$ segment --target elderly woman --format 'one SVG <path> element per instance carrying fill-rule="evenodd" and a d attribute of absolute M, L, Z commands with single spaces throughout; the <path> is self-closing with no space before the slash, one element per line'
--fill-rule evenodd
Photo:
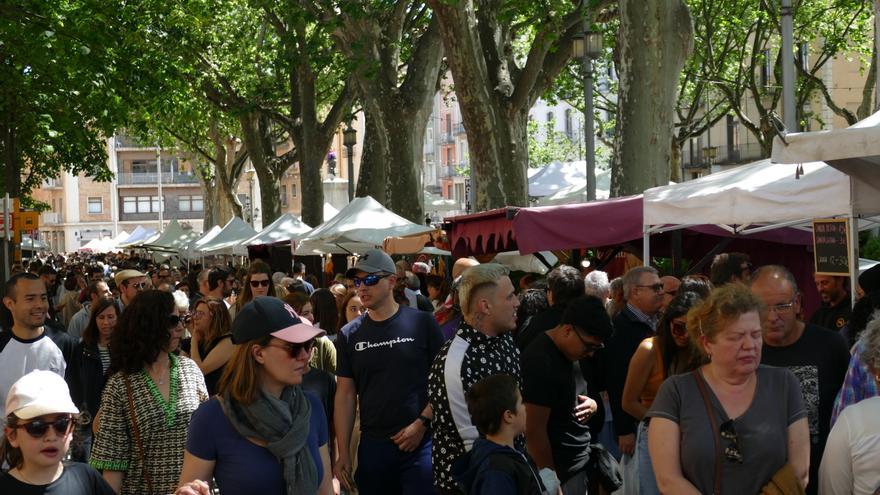
<path fill-rule="evenodd" d="M 660 493 L 689 494 L 754 494 L 770 483 L 801 491 L 807 482 L 809 459 L 809 434 L 804 404 L 798 380 L 788 369 L 761 366 L 763 305 L 743 284 L 729 284 L 713 291 L 707 299 L 688 313 L 687 328 L 690 337 L 708 358 L 708 363 L 690 373 L 670 377 L 661 386 L 649 412 L 649 450 Z"/>
<path fill-rule="evenodd" d="M 169 493 L 176 488 L 182 466 L 186 432 L 192 414 L 200 404 L 208 398 L 202 373 L 192 360 L 174 355 L 183 332 L 182 320 L 171 293 L 155 290 L 148 290 L 137 295 L 125 309 L 110 342 L 110 375 L 103 392 L 90 464 L 103 472 L 103 476 L 115 491 L 122 495 Z"/>
<path fill-rule="evenodd" d="M 220 393 L 197 409 L 190 426 L 178 495 L 211 494 L 207 482 L 214 479 L 223 494 L 248 494 L 329 495 L 332 491 L 328 444 L 328 428 L 321 401 L 310 392 L 304 391 L 301 385 L 315 339 L 325 333 L 298 317 L 289 305 L 276 298 L 258 297 L 243 307 L 233 327 L 233 341 L 237 346 L 220 382 Z"/>
<path fill-rule="evenodd" d="M 851 405 L 843 410 L 830 432 L 821 463 L 819 474 L 819 494 L 824 495 L 874 495 L 880 487 L 880 397 L 871 397 Z M 875 383 L 880 388 L 880 320 L 873 320 L 864 331 L 859 342 L 863 349 L 861 356 L 862 362 L 866 364 Z"/>

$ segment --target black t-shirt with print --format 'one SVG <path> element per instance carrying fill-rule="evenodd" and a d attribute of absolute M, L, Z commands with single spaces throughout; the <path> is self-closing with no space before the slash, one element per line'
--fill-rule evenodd
<path fill-rule="evenodd" d="M 115 495 L 115 493 L 97 471 L 86 464 L 80 463 L 70 463 L 65 465 L 62 475 L 53 483 L 46 485 L 32 485 L 21 482 L 8 473 L 0 474 L 0 493 L 4 494 L 27 495 Z"/>
<path fill-rule="evenodd" d="M 583 469 L 589 458 L 589 444 L 591 438 L 588 425 L 578 421 L 574 413 L 578 395 L 587 395 L 587 385 L 578 366 L 563 355 L 548 335 L 544 333 L 537 336 L 522 353 L 522 388 L 523 402 L 551 409 L 547 426 L 547 431 L 553 454 L 554 465 L 558 476 L 564 482 Z"/>
<path fill-rule="evenodd" d="M 416 419 L 427 404 L 427 380 L 429 368 L 444 340 L 433 314 L 412 308 L 401 306 L 396 314 L 384 321 L 377 322 L 364 315 L 345 325 L 337 335 L 337 377 L 353 378 L 359 399 L 362 435 L 374 438 L 389 438 Z"/>

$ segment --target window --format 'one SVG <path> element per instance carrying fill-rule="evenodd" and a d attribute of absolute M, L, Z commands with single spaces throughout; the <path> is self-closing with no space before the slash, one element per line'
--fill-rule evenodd
<path fill-rule="evenodd" d="M 280 199 L 281 207 L 287 207 L 288 205 L 287 189 L 286 185 L 280 185 Z"/>
<path fill-rule="evenodd" d="M 123 213 L 159 213 L 159 196 L 132 196 L 130 197 L 123 197 Z"/>
<path fill-rule="evenodd" d="M 573 129 L 573 124 L 572 113 L 571 109 L 565 109 L 565 133 L 567 137 L 571 140 L 573 137 L 574 132 Z"/>
<path fill-rule="evenodd" d="M 447 166 L 454 166 L 453 149 L 451 148 L 447 148 L 446 151 L 446 162 Z"/>
<path fill-rule="evenodd" d="M 290 186 L 291 192 L 291 196 L 292 198 L 296 198 L 297 196 L 297 188 L 296 184 L 291 184 Z"/>
<path fill-rule="evenodd" d="M 760 68 L 760 81 L 761 85 L 765 87 L 769 86 L 770 82 L 770 76 L 772 68 L 772 63 L 770 55 L 770 49 L 763 50 L 763 56 L 764 60 Z"/>
<path fill-rule="evenodd" d="M 87 201 L 88 205 L 88 209 L 87 210 L 89 214 L 98 214 L 102 213 L 102 197 L 89 197 Z"/>
<path fill-rule="evenodd" d="M 548 124 L 554 122 L 555 118 L 555 116 L 553 112 L 551 111 L 552 112 L 547 112 L 546 117 L 546 121 Z"/>
<path fill-rule="evenodd" d="M 203 211 L 204 207 L 203 202 L 203 195 L 182 195 L 178 197 L 178 210 L 184 212 L 199 211 Z"/>
<path fill-rule="evenodd" d="M 123 197 L 123 213 L 137 213 L 136 197 Z"/>

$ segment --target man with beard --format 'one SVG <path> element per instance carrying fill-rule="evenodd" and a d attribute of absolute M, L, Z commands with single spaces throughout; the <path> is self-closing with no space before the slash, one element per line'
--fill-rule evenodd
<path fill-rule="evenodd" d="M 848 287 L 848 277 L 814 274 L 814 281 L 822 301 L 822 306 L 815 311 L 808 322 L 835 331 L 839 331 L 848 323 L 851 313 L 851 299 Z"/>
<path fill-rule="evenodd" d="M 458 288 L 458 295 L 463 316 L 455 337 L 444 344 L 435 358 L 428 377 L 429 400 L 434 407 L 434 443 L 432 461 L 434 483 L 442 494 L 461 494 L 452 477 L 452 463 L 461 455 L 470 450 L 478 435 L 467 408 L 465 395 L 472 385 L 481 379 L 499 373 L 509 374 L 519 381 L 520 377 L 519 352 L 510 334 L 516 325 L 519 302 L 506 267 L 494 263 L 474 266 L 463 272 Z"/>

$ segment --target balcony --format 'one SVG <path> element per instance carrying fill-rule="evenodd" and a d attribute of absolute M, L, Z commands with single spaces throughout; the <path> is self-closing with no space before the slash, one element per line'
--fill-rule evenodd
<path fill-rule="evenodd" d="M 458 123 L 454 125 L 454 134 L 457 135 L 466 135 L 466 130 L 463 123 Z"/>
<path fill-rule="evenodd" d="M 156 185 L 158 181 L 158 173 L 146 173 L 120 172 L 117 177 L 119 186 L 128 186 L 132 185 L 145 186 Z M 166 173 L 162 173 L 162 184 L 179 184 L 183 185 L 194 184 L 198 184 L 198 179 L 194 174 Z"/>
<path fill-rule="evenodd" d="M 137 141 L 134 137 L 122 134 L 118 134 L 114 137 L 116 148 L 133 148 L 137 149 L 150 148 L 155 148 L 155 145 L 145 145 Z"/>
<path fill-rule="evenodd" d="M 55 225 L 63 223 L 63 215 L 59 212 L 44 212 L 40 214 L 40 225 Z"/>
<path fill-rule="evenodd" d="M 450 144 L 454 144 L 455 142 L 455 136 L 453 133 L 449 132 L 450 133 L 445 133 L 441 134 L 439 138 L 440 142 L 441 145 Z"/>

